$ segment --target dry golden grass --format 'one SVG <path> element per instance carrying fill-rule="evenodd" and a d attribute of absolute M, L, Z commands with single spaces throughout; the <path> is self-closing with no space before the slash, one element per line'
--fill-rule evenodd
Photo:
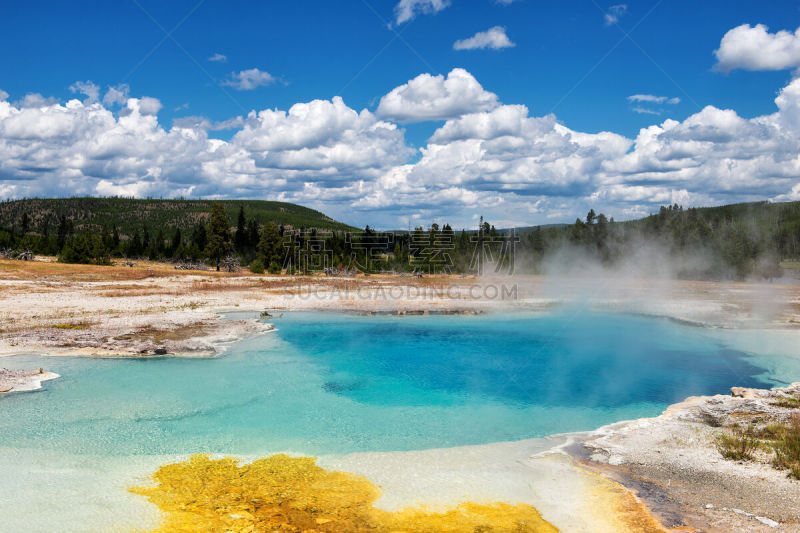
<path fill-rule="evenodd" d="M 29 262 L 5 260 L 0 260 L 0 279 L 26 279 L 35 280 L 42 279 L 71 281 L 138 280 L 158 276 L 160 272 L 137 268 L 89 265 L 78 265 L 33 261 Z"/>
<path fill-rule="evenodd" d="M 164 287 L 157 287 L 145 288 L 137 287 L 135 288 L 123 288 L 99 292 L 99 296 L 111 298 L 130 297 L 153 296 L 157 295 L 162 296 L 183 296 L 191 291 Z"/>
<path fill-rule="evenodd" d="M 93 325 L 91 323 L 83 321 L 84 322 L 68 322 L 55 324 L 51 327 L 58 329 L 65 330 L 83 330 L 87 329 Z"/>
<path fill-rule="evenodd" d="M 153 262 L 149 261 L 137 263 L 132 267 L 121 265 L 108 266 L 68 264 L 49 261 L 21 261 L 0 259 L 0 279 L 50 279 L 68 281 L 134 281 L 152 278 L 195 276 L 200 275 L 213 278 L 236 277 L 242 277 L 250 275 L 249 273 L 232 273 L 208 271 L 175 270 L 172 264 Z"/>
<path fill-rule="evenodd" d="M 54 262 L 51 257 L 44 260 L 22 261 L 0 259 L 0 279 L 35 279 L 50 278 L 74 281 L 136 281 L 152 278 L 198 276 L 216 279 L 259 278 L 269 285 L 285 286 L 302 282 L 315 282 L 327 284 L 356 283 L 360 285 L 383 282 L 425 286 L 445 283 L 464 282 L 474 278 L 464 278 L 454 275 L 443 275 L 427 276 L 422 278 L 404 277 L 388 274 L 359 275 L 354 279 L 333 278 L 318 274 L 292 277 L 264 274 L 255 275 L 245 270 L 238 273 L 218 272 L 214 270 L 175 270 L 172 264 L 149 261 L 136 262 L 133 267 L 118 265 L 107 266 L 68 264 Z"/>

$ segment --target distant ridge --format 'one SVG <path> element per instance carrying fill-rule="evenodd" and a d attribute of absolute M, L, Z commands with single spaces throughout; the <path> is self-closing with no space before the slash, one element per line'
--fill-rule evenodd
<path fill-rule="evenodd" d="M 764 200 L 723 205 L 686 208 L 686 212 L 694 212 L 702 219 L 714 225 L 722 223 L 738 223 L 752 227 L 760 226 L 767 228 L 774 228 L 783 225 L 791 225 L 790 231 L 796 232 L 800 230 L 800 201 L 776 202 Z M 545 224 L 522 227 L 498 229 L 501 233 L 514 229 L 517 233 L 528 233 L 534 231 L 539 227 L 543 230 L 550 229 L 569 228 L 574 223 L 564 223 L 560 224 Z M 636 218 L 616 221 L 620 225 L 630 227 L 637 227 L 648 223 L 659 217 L 665 208 L 663 206 L 660 211 Z M 580 221 L 584 218 L 577 214 Z"/>
<path fill-rule="evenodd" d="M 509 228 L 501 228 L 497 230 L 500 233 L 507 233 L 513 230 L 518 233 L 525 233 L 533 231 L 539 228 L 545 229 L 552 228 L 561 228 L 570 225 L 566 223 L 549 223 L 551 224 L 546 224 L 526 226 L 521 226 Z"/>
<path fill-rule="evenodd" d="M 189 229 L 208 218 L 213 200 L 153 199 L 79 197 L 58 199 L 26 199 L 0 202 L 0 228 L 21 227 L 25 213 L 28 219 L 28 231 L 42 233 L 47 225 L 52 232 L 63 216 L 72 221 L 76 229 L 101 230 L 104 226 L 110 230 L 116 228 L 123 235 L 129 235 L 145 226 L 152 229 Z M 220 200 L 226 211 L 232 227 L 236 224 L 239 208 L 243 206 L 248 220 L 254 218 L 261 224 L 271 222 L 293 228 L 312 228 L 332 230 L 351 230 L 351 226 L 337 221 L 316 210 L 286 202 L 254 200 Z"/>

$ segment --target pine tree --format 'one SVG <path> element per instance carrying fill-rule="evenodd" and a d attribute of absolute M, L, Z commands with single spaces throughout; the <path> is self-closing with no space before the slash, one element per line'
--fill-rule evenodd
<path fill-rule="evenodd" d="M 259 239 L 259 226 L 257 221 L 254 217 L 248 222 L 247 231 L 247 247 L 252 250 L 257 246 Z"/>
<path fill-rule="evenodd" d="M 279 271 L 283 257 L 283 240 L 280 234 L 279 228 L 273 222 L 269 222 L 263 227 L 257 249 L 259 254 L 263 259 L 264 264 L 273 274 L 277 267 Z"/>
<path fill-rule="evenodd" d="M 206 229 L 204 225 L 199 222 L 194 228 L 192 234 L 191 243 L 199 253 L 206 249 L 207 242 L 207 238 Z"/>
<path fill-rule="evenodd" d="M 143 226 L 142 243 L 142 252 L 147 252 L 150 246 L 151 242 L 150 235 L 148 229 L 146 225 Z"/>
<path fill-rule="evenodd" d="M 533 250 L 538 254 L 542 254 L 545 248 L 544 239 L 542 231 L 541 226 L 537 226 L 537 227 L 533 234 L 532 245 Z"/>
<path fill-rule="evenodd" d="M 108 230 L 107 226 L 103 226 L 101 237 L 102 242 L 105 250 L 109 253 L 113 248 L 113 238 L 111 234 Z"/>
<path fill-rule="evenodd" d="M 42 249 L 47 253 L 49 253 L 51 248 L 50 237 L 50 221 L 51 219 L 49 214 L 45 217 L 42 236 Z"/>
<path fill-rule="evenodd" d="M 156 259 L 160 257 L 164 248 L 165 237 L 162 228 L 159 228 L 156 238 L 152 246 L 151 258 Z"/>
<path fill-rule="evenodd" d="M 174 255 L 182 243 L 182 237 L 181 233 L 180 228 L 176 228 L 175 232 L 172 239 L 170 250 L 171 255 Z"/>
<path fill-rule="evenodd" d="M 207 230 L 207 239 L 206 252 L 211 260 L 215 261 L 217 271 L 220 271 L 220 262 L 231 250 L 229 224 L 223 204 L 216 202 L 212 205 L 209 224 Z"/>
<path fill-rule="evenodd" d="M 132 258 L 133 257 L 139 257 L 142 253 L 143 248 L 141 239 L 138 228 L 134 233 L 128 244 L 128 248 L 127 255 Z"/>
<path fill-rule="evenodd" d="M 236 233 L 234 238 L 236 249 L 239 253 L 243 252 L 247 244 L 247 235 L 245 214 L 243 205 L 240 205 L 238 216 Z"/>
<path fill-rule="evenodd" d="M 59 226 L 57 232 L 57 237 L 56 244 L 59 253 L 61 251 L 69 234 L 69 227 L 67 219 L 65 215 L 62 215 L 60 221 Z"/>
<path fill-rule="evenodd" d="M 103 244 L 102 238 L 97 235 L 85 230 L 79 234 L 67 240 L 64 247 L 59 256 L 59 261 L 67 263 L 96 264 L 104 265 L 109 263 L 108 253 Z"/>

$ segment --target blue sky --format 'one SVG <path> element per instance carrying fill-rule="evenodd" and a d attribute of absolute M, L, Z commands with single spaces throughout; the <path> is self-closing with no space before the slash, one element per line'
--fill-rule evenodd
<path fill-rule="evenodd" d="M 754 178 L 754 188 L 744 178 L 718 175 L 731 145 L 701 148 L 680 170 L 707 167 L 699 176 L 667 179 L 652 176 L 652 161 L 634 169 L 622 158 L 637 146 L 622 146 L 592 162 L 578 164 L 564 175 L 540 166 L 541 160 L 560 158 L 566 163 L 572 150 L 587 154 L 597 147 L 577 140 L 576 135 L 612 132 L 633 142 L 643 129 L 671 118 L 682 124 L 709 105 L 713 110 L 734 110 L 740 120 L 769 116 L 777 111 L 775 99 L 795 78 L 793 42 L 784 51 L 789 57 L 778 66 L 761 62 L 732 45 L 730 72 L 722 72 L 715 55 L 726 33 L 742 25 L 768 27 L 767 35 L 800 27 L 800 4 L 788 1 L 670 1 L 652 2 L 521 0 L 25 2 L 6 5 L 0 22 L 0 89 L 13 109 L 6 117 L 36 105 L 22 105 L 26 94 L 41 94 L 40 110 L 44 116 L 17 116 L 29 125 L 53 118 L 41 106 L 65 106 L 70 98 L 94 104 L 118 119 L 131 111 L 124 98 L 158 99 L 157 124 L 147 123 L 168 136 L 181 118 L 208 119 L 208 123 L 242 117 L 233 129 L 198 128 L 209 139 L 221 139 L 232 152 L 236 139 L 251 140 L 255 168 L 241 173 L 242 163 L 205 160 L 192 190 L 192 172 L 172 168 L 143 148 L 135 154 L 141 165 L 105 164 L 113 154 L 64 153 L 63 142 L 40 131 L 34 146 L 30 136 L 6 133 L 7 158 L 0 164 L 0 196 L 102 194 L 173 196 L 178 190 L 191 196 L 272 197 L 311 205 L 352 223 L 395 226 L 434 218 L 469 224 L 479 213 L 511 225 L 571 221 L 588 206 L 596 205 L 621 219 L 645 213 L 676 198 L 681 203 L 698 204 L 765 198 L 792 199 L 799 177 L 785 138 L 774 141 L 787 151 L 766 176 Z M 467 158 L 459 168 L 433 160 L 427 167 L 420 149 L 448 121 L 489 112 L 499 106 L 525 105 L 531 121 L 554 114 L 556 122 L 568 128 L 572 139 L 551 156 L 515 152 L 522 159 L 515 169 L 497 170 L 496 160 Z M 251 110 L 288 110 L 294 105 L 341 96 L 345 106 L 356 113 L 364 108 L 402 132 L 379 148 L 353 140 L 371 128 L 364 123 L 320 141 L 320 132 L 305 139 L 312 144 L 291 146 L 292 157 L 238 133 Z M 464 69 L 497 103 L 438 115 L 438 121 L 378 113 L 378 105 L 386 94 L 422 74 L 446 77 L 454 68 Z M 457 49 L 454 44 L 496 27 L 513 47 Z M 330 150 L 346 145 L 357 153 L 375 150 L 376 162 L 338 161 Z M 486 151 L 487 144 L 499 139 L 470 135 L 445 136 L 448 146 L 473 138 L 475 144 L 460 149 Z M 505 135 L 528 150 L 549 133 Z M 69 89 L 79 80 L 97 85 L 98 101 Z M 114 103 L 102 102 L 108 88 L 125 86 L 125 97 Z M 300 155 L 321 148 L 330 165 L 317 159 L 305 167 Z M 262 82 L 242 85 L 236 75 L 249 71 Z M 532 181 L 508 177 L 522 175 L 521 164 L 539 177 Z M 59 171 L 56 166 L 71 166 L 76 157 L 94 164 Z M 744 156 L 753 160 L 753 168 L 765 166 L 756 152 Z M 403 170 L 402 184 L 385 176 Z M 261 132 L 276 128 L 274 121 L 260 124 Z M 779 177 L 766 188 L 757 180 Z M 24 162 L 21 151 L 39 151 Z M 104 139 L 103 129 L 84 134 Z"/>

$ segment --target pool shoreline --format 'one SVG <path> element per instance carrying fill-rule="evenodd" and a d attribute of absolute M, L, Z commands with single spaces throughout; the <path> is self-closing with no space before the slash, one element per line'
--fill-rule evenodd
<path fill-rule="evenodd" d="M 34 370 L 28 371 L 10 371 L 0 367 L 0 399 L 4 395 L 9 394 L 34 391 L 42 388 L 42 382 L 60 378 L 60 375 L 52 372 L 46 372 L 41 369 L 38 371 Z"/>
<path fill-rule="evenodd" d="M 265 333 L 252 317 L 245 322 L 225 319 L 219 313 L 300 310 L 323 312 L 384 313 L 418 311 L 440 314 L 450 309 L 482 313 L 473 320 L 483 320 L 494 312 L 549 313 L 560 306 L 579 301 L 603 312 L 627 313 L 652 319 L 658 318 L 709 330 L 736 330 L 748 335 L 781 336 L 776 342 L 795 344 L 800 337 L 800 291 L 796 284 L 782 285 L 675 282 L 668 297 L 658 299 L 665 291 L 659 285 L 641 294 L 627 286 L 587 296 L 582 288 L 558 294 L 558 289 L 548 289 L 542 279 L 530 279 L 517 301 L 504 302 L 432 297 L 390 303 L 375 296 L 383 283 L 398 283 L 380 278 L 345 281 L 363 288 L 362 298 L 350 299 L 334 290 L 341 281 L 318 278 L 282 280 L 275 288 L 266 288 L 258 277 L 239 276 L 230 287 L 191 289 L 207 282 L 200 275 L 177 277 L 158 277 L 135 282 L 136 288 L 121 296 L 108 296 L 118 282 L 105 280 L 91 283 L 55 282 L 59 297 L 52 298 L 52 285 L 45 289 L 37 282 L 12 282 L 21 290 L 2 296 L 20 327 L 0 336 L 0 356 L 38 353 L 44 356 L 149 359 L 160 356 L 139 353 L 141 345 L 151 350 L 166 332 L 175 331 L 167 356 L 195 356 L 211 347 L 203 356 L 219 357 L 234 344 Z M 698 406 L 685 406 L 689 400 L 672 405 L 661 416 L 617 422 L 586 432 L 551 435 L 576 439 L 572 445 L 544 451 L 502 466 L 497 458 L 487 459 L 487 464 L 473 463 L 451 466 L 463 476 L 493 476 L 499 489 L 512 478 L 522 482 L 530 472 L 529 458 L 548 476 L 573 475 L 574 486 L 560 489 L 595 486 L 577 471 L 595 472 L 636 494 L 663 523 L 712 524 L 734 524 L 739 531 L 783 531 L 758 520 L 780 518 L 778 513 L 748 507 L 747 501 L 739 505 L 687 499 L 671 490 L 661 478 L 646 479 L 646 472 L 632 471 L 625 454 L 609 453 L 606 461 L 589 459 L 583 451 L 585 442 L 605 451 L 618 439 L 663 425 L 663 431 L 695 431 L 697 422 L 682 421 L 675 411 L 687 413 Z M 361 452 L 351 455 L 351 462 L 373 457 L 376 472 L 381 461 L 413 456 L 437 457 L 434 462 L 456 461 L 471 454 L 508 455 L 512 449 L 523 450 L 538 438 L 528 440 L 401 452 Z M 742 291 L 751 291 L 754 300 L 771 290 L 779 304 L 764 313 L 742 298 Z M 329 296 L 304 300 L 292 291 L 301 283 L 310 283 Z M 761 466 L 737 465 L 743 480 L 765 475 Z M 344 465 L 343 456 L 320 456 L 320 461 L 329 466 Z M 103 338 L 125 337 L 118 354 Z M 66 321 L 81 327 L 73 330 L 53 327 Z M 139 476 L 146 471 L 140 462 L 156 463 L 134 459 Z M 684 502 L 676 507 L 664 504 L 666 500 Z M 588 501 L 572 503 L 584 505 L 595 496 L 582 492 Z M 724 395 L 714 401 L 734 402 Z M 553 505 L 563 503 L 551 493 Z M 402 280 L 403 285 L 414 285 L 415 280 Z M 561 519 L 571 514 L 562 507 Z M 672 450 L 666 441 L 657 445 Z M 181 352 L 181 345 L 194 348 Z M 47 466 L 58 471 L 56 462 Z M 650 464 L 651 474 L 659 469 Z M 540 496 L 548 492 L 539 486 Z M 696 483 L 688 476 L 685 483 Z"/>
<path fill-rule="evenodd" d="M 687 445 L 676 440 L 670 443 L 665 437 L 680 431 L 684 434 L 696 434 L 699 429 L 710 434 L 717 430 L 696 414 L 710 406 L 717 411 L 749 401 L 765 401 L 784 390 L 735 391 L 738 395 L 693 397 L 669 407 L 658 417 L 620 421 L 589 431 L 556 434 L 537 439 L 399 452 L 359 452 L 342 455 L 320 455 L 317 462 L 323 467 L 363 475 L 385 490 L 378 507 L 391 510 L 422 504 L 434 508 L 445 508 L 463 500 L 521 502 L 533 504 L 544 518 L 567 531 L 641 531 L 637 529 L 621 529 L 620 523 L 610 524 L 607 510 L 586 504 L 599 498 L 618 503 L 628 497 L 614 488 L 619 485 L 666 530 L 681 526 L 700 527 L 712 532 L 721 522 L 734 531 L 792 531 L 781 526 L 785 521 L 787 508 L 764 508 L 764 493 L 779 485 L 800 497 L 800 482 L 787 480 L 785 474 L 754 464 L 723 463 L 725 475 L 736 475 L 737 482 L 748 486 L 748 492 L 732 496 L 741 497 L 736 504 L 715 501 L 721 495 L 705 486 L 702 498 L 687 499 L 685 494 L 677 494 L 661 479 L 647 479 L 645 473 L 658 473 L 671 465 L 685 467 L 678 458 Z M 667 458 L 660 463 L 647 464 L 641 458 L 642 440 L 628 441 L 632 435 L 650 435 L 649 443 L 660 442 L 659 452 Z M 141 463 L 151 464 L 150 472 L 158 465 L 186 458 L 188 454 L 170 456 L 143 456 L 129 458 L 137 463 L 138 479 L 146 472 Z M 700 458 L 710 464 L 722 462 L 710 441 L 705 441 Z M 540 481 L 556 475 L 564 478 L 557 488 L 548 487 Z M 275 450 L 262 454 L 235 456 L 246 462 L 281 451 Z M 591 472 L 608 480 L 611 484 L 595 481 L 580 472 Z M 419 475 L 422 471 L 433 483 L 419 485 Z M 794 383 L 791 392 L 800 392 L 800 383 Z M 118 456 L 114 461 L 123 465 L 127 459 Z M 535 494 L 528 493 L 534 481 Z M 684 476 L 684 482 L 693 482 L 692 478 Z M 305 453 L 288 452 L 296 457 Z M 704 473 L 701 467 L 692 474 Z M 633 472 L 629 463 L 639 467 Z"/>
<path fill-rule="evenodd" d="M 756 420 L 789 420 L 796 409 L 779 406 L 775 401 L 787 397 L 800 397 L 800 381 L 787 386 L 770 389 L 748 389 L 733 387 L 729 395 L 702 396 L 692 397 L 670 406 L 658 417 L 618 422 L 590 432 L 567 450 L 579 464 L 619 482 L 639 495 L 652 511 L 671 527 L 691 525 L 705 531 L 793 531 L 800 519 L 800 481 L 788 477 L 786 471 L 772 467 L 763 456 L 751 461 L 735 461 L 724 459 L 717 448 L 717 438 L 725 429 L 750 417 Z"/>

